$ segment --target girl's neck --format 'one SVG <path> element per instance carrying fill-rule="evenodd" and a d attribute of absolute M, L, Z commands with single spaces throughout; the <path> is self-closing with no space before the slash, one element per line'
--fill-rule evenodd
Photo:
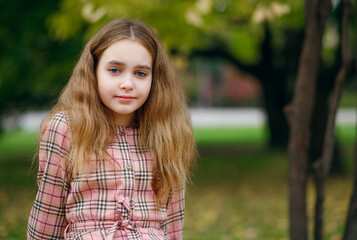
<path fill-rule="evenodd" d="M 115 120 L 115 124 L 116 126 L 131 127 L 134 125 L 134 118 L 135 114 L 129 114 L 131 115 L 126 115 L 116 116 Z"/>

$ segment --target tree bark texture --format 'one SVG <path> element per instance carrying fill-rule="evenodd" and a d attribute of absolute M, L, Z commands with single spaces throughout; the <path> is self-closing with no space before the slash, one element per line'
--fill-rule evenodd
<path fill-rule="evenodd" d="M 340 100 L 342 94 L 344 81 L 348 72 L 351 60 L 350 54 L 349 33 L 349 26 L 352 2 L 349 0 L 343 0 L 342 29 L 341 53 L 342 55 L 342 64 L 335 80 L 335 84 L 332 97 L 327 124 L 324 142 L 324 146 L 321 160 L 319 158 L 315 165 L 315 181 L 316 191 L 315 214 L 315 240 L 323 240 L 323 205 L 325 194 L 325 182 L 330 171 L 335 141 L 335 122 L 337 110 Z"/>
<path fill-rule="evenodd" d="M 290 126 L 289 155 L 290 160 L 289 175 L 289 182 L 290 190 L 289 194 L 290 226 L 290 240 L 307 240 L 306 196 L 306 187 L 308 167 L 308 153 L 310 142 L 312 110 L 314 105 L 316 82 L 319 65 L 322 37 L 325 27 L 327 18 L 330 12 L 331 4 L 329 0 L 321 0 L 317 1 L 305 0 L 306 25 L 306 33 L 303 45 L 302 53 L 300 59 L 297 80 L 295 88 L 295 93 L 291 107 L 288 113 Z"/>
<path fill-rule="evenodd" d="M 352 195 L 351 196 L 349 206 L 346 222 L 345 230 L 343 238 L 343 240 L 352 240 L 357 239 L 357 138 L 356 138 L 355 142 L 354 157 L 354 178 Z M 356 62 L 357 56 L 357 24 L 355 24 L 354 35 L 355 33 L 355 64 L 354 69 L 355 67 L 355 73 L 357 70 L 357 60 Z M 355 15 L 355 22 L 357 18 L 357 6 L 355 6 L 354 17 Z M 356 135 L 357 136 L 357 132 Z"/>

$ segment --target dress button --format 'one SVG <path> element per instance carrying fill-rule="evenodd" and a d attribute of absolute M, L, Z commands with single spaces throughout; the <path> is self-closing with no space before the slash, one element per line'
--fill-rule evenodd
<path fill-rule="evenodd" d="M 126 168 L 129 170 L 132 169 L 132 165 L 130 164 L 128 164 Z"/>
<path fill-rule="evenodd" d="M 122 136 L 124 136 L 126 134 L 125 131 L 121 131 L 119 134 Z"/>

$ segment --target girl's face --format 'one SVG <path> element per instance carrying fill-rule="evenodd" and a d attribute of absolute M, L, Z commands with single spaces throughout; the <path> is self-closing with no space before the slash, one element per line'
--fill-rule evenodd
<path fill-rule="evenodd" d="M 129 39 L 125 39 L 114 43 L 107 48 L 103 53 L 98 63 L 96 73 L 98 84 L 98 88 L 99 96 L 103 104 L 107 107 L 114 113 L 116 125 L 129 126 L 133 123 L 135 112 L 138 109 L 144 104 L 147 99 L 150 92 L 152 81 L 152 68 L 153 60 L 147 49 L 140 43 L 134 40 Z"/>

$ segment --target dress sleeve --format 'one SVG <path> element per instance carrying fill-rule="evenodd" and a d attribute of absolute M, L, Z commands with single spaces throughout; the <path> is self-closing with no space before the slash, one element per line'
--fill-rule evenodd
<path fill-rule="evenodd" d="M 65 204 L 69 188 L 69 184 L 67 179 L 68 175 L 64 161 L 64 156 L 68 153 L 70 145 L 69 132 L 68 126 L 63 113 L 57 113 L 52 120 L 48 122 L 44 128 L 40 143 L 39 154 L 38 189 L 36 198 L 29 216 L 27 232 L 27 239 L 64 239 L 64 230 L 68 224 L 65 218 Z"/>
<path fill-rule="evenodd" d="M 172 199 L 168 205 L 168 214 L 167 219 L 164 223 L 163 226 L 167 233 L 168 233 L 170 240 L 178 240 L 183 239 L 182 230 L 183 232 L 184 219 L 185 197 L 185 188 L 186 187 L 182 186 L 179 191 L 172 195 Z"/>

